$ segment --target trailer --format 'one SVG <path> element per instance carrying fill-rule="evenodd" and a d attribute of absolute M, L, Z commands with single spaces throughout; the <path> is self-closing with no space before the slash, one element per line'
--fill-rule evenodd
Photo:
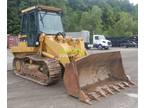
<path fill-rule="evenodd" d="M 90 32 L 86 30 L 82 30 L 81 32 L 66 32 L 66 36 L 69 36 L 73 38 L 83 38 L 84 40 L 85 48 L 89 49 L 88 48 L 89 43 L 90 45 Z"/>

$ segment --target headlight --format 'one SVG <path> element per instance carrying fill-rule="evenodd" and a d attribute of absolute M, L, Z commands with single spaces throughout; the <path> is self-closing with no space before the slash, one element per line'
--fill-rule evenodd
<path fill-rule="evenodd" d="M 107 42 L 103 41 L 101 42 L 105 43 Z"/>
<path fill-rule="evenodd" d="M 40 45 L 39 44 L 39 42 L 36 42 L 36 46 Z"/>

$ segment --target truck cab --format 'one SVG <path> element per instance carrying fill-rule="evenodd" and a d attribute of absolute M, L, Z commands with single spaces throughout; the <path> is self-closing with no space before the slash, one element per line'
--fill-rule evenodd
<path fill-rule="evenodd" d="M 94 48 L 103 49 L 110 49 L 108 48 L 112 46 L 111 41 L 106 39 L 104 35 L 93 35 L 93 46 Z"/>

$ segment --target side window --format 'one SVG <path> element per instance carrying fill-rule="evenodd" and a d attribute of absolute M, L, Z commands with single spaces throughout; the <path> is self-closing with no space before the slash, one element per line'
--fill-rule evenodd
<path fill-rule="evenodd" d="M 27 33 L 27 15 L 23 15 L 22 22 L 22 33 Z"/>
<path fill-rule="evenodd" d="M 35 46 L 37 39 L 37 34 L 36 21 L 36 12 L 32 12 L 27 15 L 29 16 L 28 20 L 29 24 L 28 22 L 28 40 L 27 38 L 28 42 L 28 46 Z"/>
<path fill-rule="evenodd" d="M 30 14 L 29 15 L 29 33 L 35 33 L 36 32 L 36 28 L 35 21 L 36 20 L 35 17 L 35 13 L 34 12 Z"/>
<path fill-rule="evenodd" d="M 98 36 L 95 36 L 95 40 L 99 40 Z"/>

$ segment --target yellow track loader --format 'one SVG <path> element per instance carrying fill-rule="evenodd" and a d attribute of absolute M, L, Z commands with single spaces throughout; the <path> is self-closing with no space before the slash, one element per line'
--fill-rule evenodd
<path fill-rule="evenodd" d="M 21 26 L 21 32 L 19 36 L 19 41 L 18 45 L 11 48 L 11 50 L 15 57 L 13 61 L 13 65 L 15 74 L 23 78 L 33 81 L 42 85 L 49 85 L 54 84 L 63 79 L 66 90 L 69 95 L 79 98 L 83 102 L 91 104 L 91 100 L 100 100 L 103 98 L 120 91 L 120 90 L 130 86 L 134 84 L 127 76 L 124 71 L 122 64 L 122 60 L 121 57 L 120 52 L 111 52 L 103 53 L 88 55 L 88 54 L 84 46 L 84 42 L 82 38 L 74 39 L 68 36 L 65 36 L 61 19 L 62 10 L 58 8 L 45 6 L 41 5 L 30 7 L 21 11 L 22 15 Z"/>

